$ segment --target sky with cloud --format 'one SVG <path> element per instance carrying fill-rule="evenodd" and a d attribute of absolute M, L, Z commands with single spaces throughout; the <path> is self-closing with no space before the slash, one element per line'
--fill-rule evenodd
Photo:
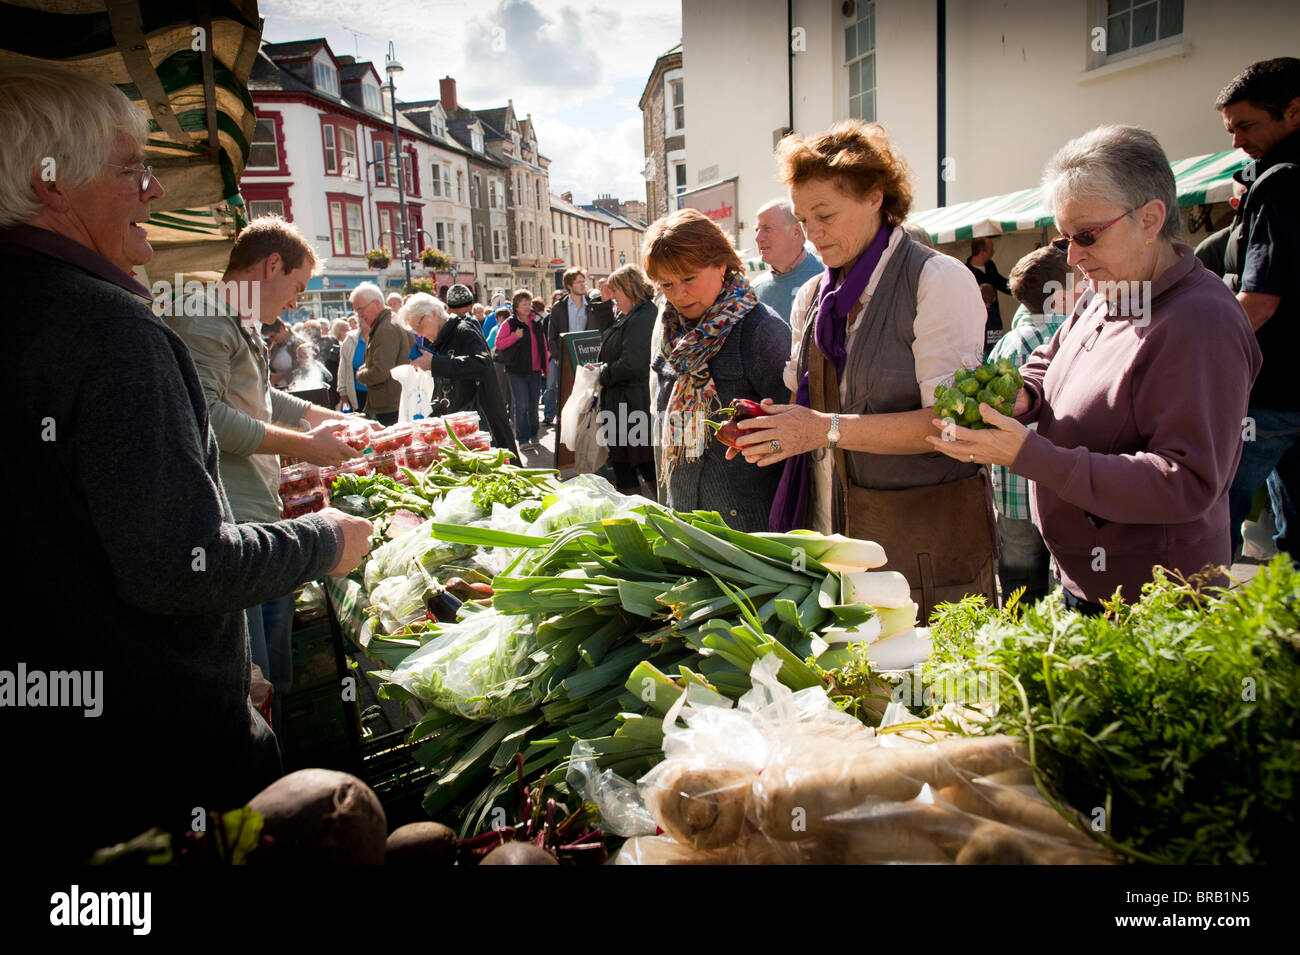
<path fill-rule="evenodd" d="M 542 153 L 551 159 L 550 178 L 552 193 L 572 192 L 579 203 L 609 192 L 622 200 L 645 198 L 642 116 L 637 103 L 656 58 L 681 40 L 680 4 L 669 0 L 620 0 L 618 7 L 600 6 L 587 0 L 473 0 L 467 3 L 444 0 L 261 0 L 258 7 L 265 20 L 264 39 L 272 43 L 325 36 L 335 54 L 374 60 L 380 75 L 389 39 L 405 71 L 396 79 L 399 100 L 438 99 L 440 77 L 455 77 L 460 104 L 476 109 L 499 107 L 512 98 L 518 117 L 533 116 Z"/>

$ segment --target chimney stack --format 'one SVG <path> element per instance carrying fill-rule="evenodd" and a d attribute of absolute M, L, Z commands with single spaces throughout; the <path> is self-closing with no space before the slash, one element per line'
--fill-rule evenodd
<path fill-rule="evenodd" d="M 445 112 L 450 114 L 458 108 L 456 94 L 456 80 L 448 75 L 440 80 L 440 97 L 442 106 Z"/>
<path fill-rule="evenodd" d="M 560 195 L 561 199 L 568 203 L 572 204 L 573 200 L 573 196 L 571 192 L 565 192 Z"/>

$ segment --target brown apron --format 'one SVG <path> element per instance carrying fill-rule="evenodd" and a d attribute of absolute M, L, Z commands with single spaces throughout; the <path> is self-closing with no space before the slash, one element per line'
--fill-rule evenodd
<path fill-rule="evenodd" d="M 844 450 L 836 449 L 833 464 L 832 493 L 840 499 L 831 503 L 832 515 L 839 507 L 847 537 L 878 542 L 884 549 L 888 562 L 883 569 L 902 573 L 910 584 L 912 599 L 919 605 L 919 621 L 924 626 L 937 603 L 958 601 L 968 594 L 983 594 L 992 606 L 996 604 L 995 576 L 997 537 L 990 482 L 985 468 L 969 478 L 931 486 L 885 490 L 872 489 L 849 483 Z M 838 376 L 834 365 L 827 362 L 813 340 L 808 341 L 809 402 L 813 410 L 838 414 L 840 407 Z"/>

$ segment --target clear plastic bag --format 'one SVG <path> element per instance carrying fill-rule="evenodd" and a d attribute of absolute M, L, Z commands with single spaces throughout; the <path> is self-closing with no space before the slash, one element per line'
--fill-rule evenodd
<path fill-rule="evenodd" d="M 481 520 L 485 515 L 484 510 L 473 501 L 473 487 L 467 485 L 454 488 L 446 493 L 434 506 L 432 520 L 437 523 L 468 524 Z"/>
<path fill-rule="evenodd" d="M 380 582 L 395 576 L 408 576 L 419 570 L 427 572 L 448 561 L 468 554 L 473 548 L 467 545 L 453 544 L 436 539 L 432 536 L 430 528 L 433 520 L 424 522 L 374 550 L 365 571 L 366 584 L 372 594 Z"/>
<path fill-rule="evenodd" d="M 389 678 L 426 703 L 470 719 L 490 721 L 525 712 L 538 705 L 528 679 L 537 665 L 530 657 L 536 649 L 535 622 L 531 617 L 498 614 L 490 610 L 464 613 L 456 622 L 441 626 L 437 635 L 394 668 Z"/>
<path fill-rule="evenodd" d="M 754 686 L 733 709 L 695 705 L 683 694 L 665 720 L 665 760 L 639 781 L 644 804 L 666 835 L 636 839 L 620 853 L 619 863 L 790 864 L 932 863 L 1104 864 L 1116 861 L 1074 823 L 1067 821 L 1033 787 L 1022 743 L 1009 737 L 915 737 L 896 733 L 878 734 L 839 711 L 819 687 L 792 692 L 774 678 L 779 665 L 770 655 L 755 663 L 751 675 Z"/>
<path fill-rule="evenodd" d="M 552 495 L 547 496 L 545 509 L 526 531 L 530 535 L 547 536 L 563 526 L 618 517 L 631 516 L 634 508 L 645 506 L 657 506 L 644 497 L 621 494 L 605 479 L 595 474 L 581 474 L 562 484 Z"/>
<path fill-rule="evenodd" d="M 429 588 L 425 578 L 417 573 L 410 576 L 396 576 L 384 579 L 375 587 L 370 596 L 370 604 L 367 612 L 378 618 L 381 627 L 385 633 L 392 634 L 406 626 L 427 617 L 425 601 Z"/>
<path fill-rule="evenodd" d="M 592 744 L 585 739 L 574 743 L 566 773 L 566 784 L 585 801 L 600 806 L 601 828 L 618 836 L 629 837 L 654 834 L 657 830 L 655 819 L 645 807 L 636 784 L 608 770 L 599 769 Z"/>

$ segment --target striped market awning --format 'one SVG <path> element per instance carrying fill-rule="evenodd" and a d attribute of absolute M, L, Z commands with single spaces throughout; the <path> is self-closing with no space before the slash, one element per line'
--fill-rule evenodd
<path fill-rule="evenodd" d="M 1054 226 L 1054 218 L 1039 187 L 1008 194 L 965 202 L 914 214 L 909 221 L 927 230 L 937 245 L 986 236 L 1039 229 Z M 1238 150 L 1228 151 L 1183 159 L 1170 164 L 1175 176 L 1179 205 L 1184 207 L 1228 201 L 1232 193 L 1231 175 L 1251 161 Z"/>
<path fill-rule="evenodd" d="M 146 271 L 160 275 L 224 267 L 237 225 L 242 225 L 243 203 L 238 191 L 255 124 L 254 105 L 246 86 L 259 47 L 262 25 L 255 0 L 203 0 L 196 2 L 165 0 L 0 0 L 0 56 L 8 65 L 41 60 L 115 84 L 150 118 L 146 155 L 167 193 L 153 204 L 148 229 L 155 254 Z"/>

